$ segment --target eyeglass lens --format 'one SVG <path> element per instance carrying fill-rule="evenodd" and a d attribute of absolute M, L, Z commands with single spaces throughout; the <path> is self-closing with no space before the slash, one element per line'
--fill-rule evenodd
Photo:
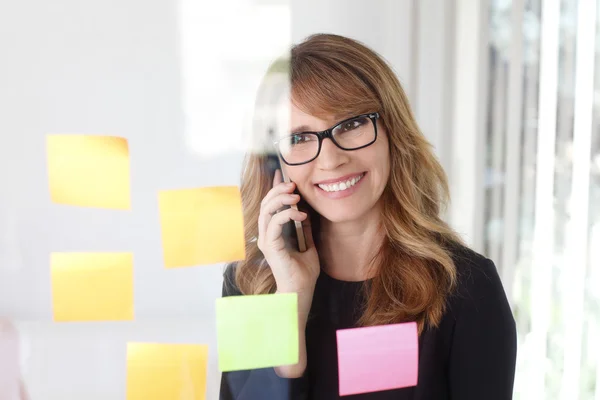
<path fill-rule="evenodd" d="M 333 140 L 337 146 L 345 150 L 353 150 L 369 144 L 375 140 L 375 128 L 374 124 L 368 116 L 360 116 L 343 122 L 335 126 L 332 130 Z M 278 144 L 280 152 L 285 161 L 291 164 L 304 163 L 316 157 L 319 151 L 319 139 L 317 134 L 308 132 L 289 135 L 281 139 Z"/>

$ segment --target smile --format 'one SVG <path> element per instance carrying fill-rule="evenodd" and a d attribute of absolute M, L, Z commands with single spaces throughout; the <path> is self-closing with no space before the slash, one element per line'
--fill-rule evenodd
<path fill-rule="evenodd" d="M 317 186 L 323 190 L 327 192 L 335 192 L 344 191 L 354 186 L 361 180 L 364 175 L 364 173 L 361 174 L 346 180 L 337 182 L 330 184 L 318 184 Z"/>

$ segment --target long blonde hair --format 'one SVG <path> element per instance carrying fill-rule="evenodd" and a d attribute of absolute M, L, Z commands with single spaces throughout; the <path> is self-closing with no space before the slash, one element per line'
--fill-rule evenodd
<path fill-rule="evenodd" d="M 438 326 L 444 311 L 447 297 L 456 285 L 457 274 L 451 249 L 462 241 L 439 216 L 449 200 L 447 178 L 430 145 L 417 126 L 405 93 L 393 71 L 379 55 L 359 42 L 341 36 L 329 34 L 316 34 L 292 48 L 289 60 L 276 62 L 266 75 L 287 69 L 293 101 L 309 114 L 317 116 L 354 115 L 377 111 L 381 117 L 378 122 L 384 124 L 389 140 L 390 162 L 390 177 L 383 194 L 383 228 L 385 232 L 384 242 L 376 258 L 377 274 L 363 286 L 367 294 L 359 325 L 369 326 L 411 321 L 417 321 L 420 333 L 427 326 Z M 257 223 L 262 200 L 272 186 L 272 169 L 265 155 L 252 152 L 246 156 L 242 175 L 241 190 L 245 225 L 246 259 L 238 263 L 235 276 L 236 284 L 243 294 L 257 294 L 272 293 L 276 290 L 275 280 L 255 240 L 258 235 Z M 319 216 L 312 210 L 313 229 L 317 229 Z"/>

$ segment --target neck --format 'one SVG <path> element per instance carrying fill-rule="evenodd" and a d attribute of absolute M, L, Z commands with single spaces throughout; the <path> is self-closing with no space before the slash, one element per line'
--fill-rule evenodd
<path fill-rule="evenodd" d="M 321 217 L 319 255 L 322 267 L 327 274 L 336 279 L 346 281 L 362 281 L 372 278 L 375 272 L 372 262 L 383 241 L 384 236 L 381 227 L 381 212 L 380 207 L 375 207 L 358 220 L 339 222 L 333 222 Z"/>

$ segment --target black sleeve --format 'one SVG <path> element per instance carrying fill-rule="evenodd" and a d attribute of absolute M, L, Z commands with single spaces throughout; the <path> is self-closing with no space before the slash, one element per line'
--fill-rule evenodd
<path fill-rule="evenodd" d="M 220 400 L 262 400 L 266 399 L 273 400 L 301 400 L 308 399 L 308 380 L 306 375 L 297 379 L 287 379 L 279 377 L 275 372 L 273 367 L 261 369 L 227 372 L 222 373 L 220 389 Z M 231 296 L 242 295 L 235 283 L 235 264 L 230 264 L 225 268 L 222 297 Z"/>
<path fill-rule="evenodd" d="M 449 387 L 452 400 L 501 400 L 512 399 L 517 349 L 516 324 L 500 279 L 493 262 L 482 257 L 478 261 L 464 270 L 459 280 L 459 296 L 457 314 L 448 368 Z"/>

